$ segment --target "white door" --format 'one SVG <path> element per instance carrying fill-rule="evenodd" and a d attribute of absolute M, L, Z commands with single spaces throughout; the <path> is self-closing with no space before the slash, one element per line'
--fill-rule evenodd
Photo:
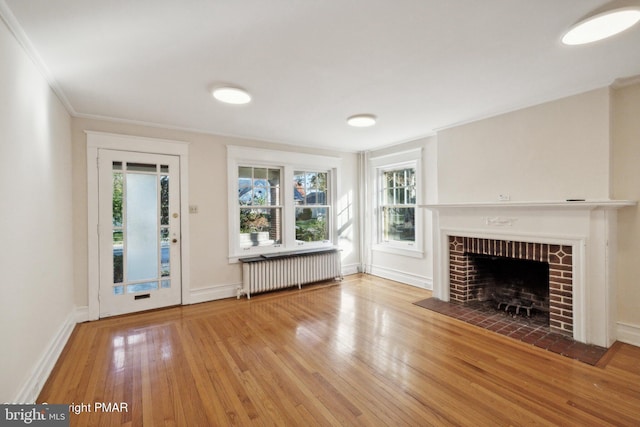
<path fill-rule="evenodd" d="M 181 300 L 180 230 L 179 157 L 174 156 L 99 149 L 99 156 L 99 295 L 100 317 L 104 317 L 180 304 Z"/>

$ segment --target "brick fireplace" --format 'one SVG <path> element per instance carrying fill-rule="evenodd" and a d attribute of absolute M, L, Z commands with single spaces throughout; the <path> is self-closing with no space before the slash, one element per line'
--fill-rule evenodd
<path fill-rule="evenodd" d="M 567 245 L 548 244 L 457 236 L 449 236 L 449 274 L 450 300 L 454 302 L 465 303 L 489 298 L 483 291 L 485 285 L 484 276 L 480 274 L 478 263 L 474 262 L 475 255 L 533 261 L 548 264 L 548 300 L 539 302 L 537 309 L 549 311 L 549 326 L 552 331 L 573 335 L 573 266 L 572 247 Z M 526 298 L 535 306 L 537 302 L 533 296 Z"/>
<path fill-rule="evenodd" d="M 466 302 L 480 295 L 473 265 L 473 256 L 502 257 L 548 263 L 549 289 L 548 297 L 549 323 L 553 331 L 569 335 L 576 341 L 608 348 L 615 342 L 617 334 L 615 275 L 617 209 L 636 205 L 631 201 L 596 200 L 592 201 L 559 201 L 442 203 L 424 206 L 433 212 L 433 296 L 444 302 Z"/>

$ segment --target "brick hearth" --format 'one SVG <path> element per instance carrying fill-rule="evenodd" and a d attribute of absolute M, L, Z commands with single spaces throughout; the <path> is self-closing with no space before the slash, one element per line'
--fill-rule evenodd
<path fill-rule="evenodd" d="M 573 331 L 573 262 L 571 246 L 539 243 L 523 242 L 456 236 L 449 236 L 450 298 L 452 302 L 466 303 L 478 300 L 478 274 L 469 254 L 475 254 L 544 262 L 549 263 L 549 326 L 553 331 L 571 335 Z"/>

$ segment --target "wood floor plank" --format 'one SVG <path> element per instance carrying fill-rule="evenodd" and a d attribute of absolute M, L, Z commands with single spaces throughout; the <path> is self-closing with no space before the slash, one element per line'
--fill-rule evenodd
<path fill-rule="evenodd" d="M 97 402 L 126 402 L 128 412 L 85 411 L 71 415 L 71 426 L 297 425 L 402 426 L 589 425 L 640 426 L 640 348 L 617 342 L 597 366 L 591 366 L 541 349 L 416 306 L 413 302 L 429 297 L 431 292 L 368 275 L 353 275 L 338 283 L 333 282 L 239 299 L 229 299 L 78 324 L 39 397 L 38 402 L 93 405 Z"/>

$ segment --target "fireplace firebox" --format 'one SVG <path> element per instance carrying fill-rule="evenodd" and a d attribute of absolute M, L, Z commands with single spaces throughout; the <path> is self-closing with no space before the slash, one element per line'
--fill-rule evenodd
<path fill-rule="evenodd" d="M 481 255 L 470 255 L 471 264 L 475 267 L 476 277 L 472 279 L 476 286 L 476 294 L 471 296 L 479 301 L 491 303 L 498 310 L 511 311 L 518 314 L 530 317 L 532 312 L 546 315 L 548 324 L 549 302 L 549 263 L 512 258 Z"/>
<path fill-rule="evenodd" d="M 462 303 L 492 300 L 502 308 L 512 307 L 519 312 L 523 310 L 529 314 L 534 310 L 549 312 L 549 326 L 552 331 L 569 335 L 573 334 L 573 288 L 572 246 L 455 236 L 449 236 L 450 295 L 451 301 Z"/>

